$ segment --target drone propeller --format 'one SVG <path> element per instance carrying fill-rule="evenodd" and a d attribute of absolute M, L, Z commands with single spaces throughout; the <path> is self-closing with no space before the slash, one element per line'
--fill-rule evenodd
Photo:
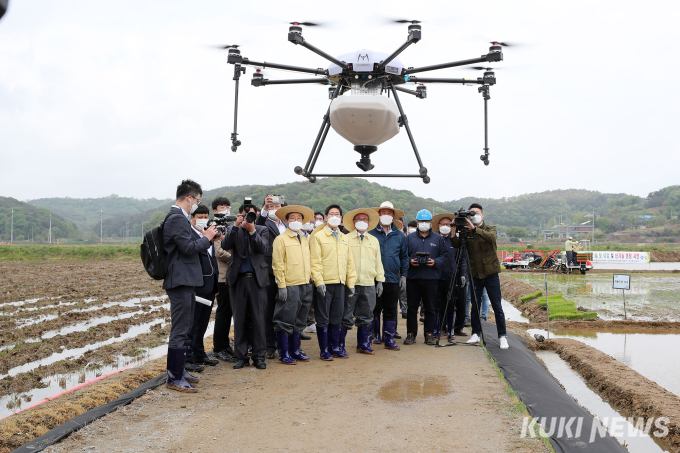
<path fill-rule="evenodd" d="M 497 70 L 502 69 L 497 67 L 495 68 L 487 67 L 476 66 L 472 67 L 467 68 L 469 69 L 478 70 L 493 71 Z"/>
<path fill-rule="evenodd" d="M 519 44 L 513 43 L 504 42 L 494 41 L 489 42 L 493 45 L 498 45 L 506 47 L 515 47 Z"/>
<path fill-rule="evenodd" d="M 300 26 L 323 26 L 324 24 L 320 22 L 299 22 L 295 21 L 297 22 L 292 22 L 288 23 L 291 25 Z"/>
<path fill-rule="evenodd" d="M 422 21 L 416 20 L 411 20 L 402 19 L 398 20 L 392 20 L 389 22 L 398 23 L 404 23 L 417 24 L 422 23 Z"/>
<path fill-rule="evenodd" d="M 210 46 L 215 48 L 224 50 L 234 48 L 238 48 L 241 46 L 239 45 L 218 45 L 214 46 Z"/>

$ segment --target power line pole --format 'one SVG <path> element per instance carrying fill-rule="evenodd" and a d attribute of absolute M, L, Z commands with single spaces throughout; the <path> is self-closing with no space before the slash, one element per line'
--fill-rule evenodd
<path fill-rule="evenodd" d="M 103 207 L 100 211 L 100 244 L 103 244 Z"/>
<path fill-rule="evenodd" d="M 10 244 L 14 243 L 13 242 L 13 212 L 14 212 L 12 207 L 11 222 L 11 229 Z"/>
<path fill-rule="evenodd" d="M 50 244 L 52 243 L 52 215 L 50 211 L 49 231 L 48 238 L 49 245 Z"/>

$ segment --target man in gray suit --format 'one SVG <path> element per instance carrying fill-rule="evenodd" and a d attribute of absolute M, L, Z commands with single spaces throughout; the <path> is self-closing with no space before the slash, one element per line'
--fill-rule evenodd
<path fill-rule="evenodd" d="M 181 392 L 194 393 L 198 390 L 190 384 L 198 382 L 198 378 L 189 374 L 184 368 L 186 355 L 185 343 L 192 325 L 195 302 L 195 288 L 203 286 L 203 275 L 199 256 L 200 252 L 208 249 L 216 234 L 216 228 L 212 226 L 204 231 L 203 237 L 198 238 L 192 233 L 190 216 L 198 207 L 202 193 L 201 185 L 191 180 L 185 180 L 177 187 L 176 204 L 172 206 L 164 222 L 163 235 L 164 247 L 170 262 L 163 284 L 170 301 L 171 320 L 172 324 L 169 338 L 167 362 L 167 388 Z"/>
<path fill-rule="evenodd" d="M 222 249 L 232 251 L 232 257 L 227 270 L 227 280 L 233 307 L 234 329 L 234 349 L 237 361 L 232 368 L 239 369 L 249 365 L 248 350 L 248 336 L 247 319 L 249 314 L 251 325 L 250 334 L 253 348 L 252 353 L 253 365 L 259 369 L 266 369 L 264 357 L 266 346 L 265 326 L 266 290 L 269 283 L 268 265 L 265 258 L 268 247 L 268 228 L 264 226 L 255 226 L 256 208 L 253 204 L 242 206 L 236 221 L 232 227 L 228 229 L 222 243 Z"/>

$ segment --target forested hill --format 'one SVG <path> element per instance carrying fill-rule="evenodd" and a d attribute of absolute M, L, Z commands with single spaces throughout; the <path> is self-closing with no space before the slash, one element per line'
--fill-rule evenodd
<path fill-rule="evenodd" d="M 16 242 L 34 239 L 39 242 L 43 242 L 47 241 L 50 222 L 50 211 L 47 209 L 39 208 L 12 198 L 4 197 L 0 197 L 0 241 L 5 242 L 9 242 L 11 234 L 12 214 L 12 209 L 14 209 L 14 241 Z M 52 236 L 55 241 L 60 238 L 76 238 L 79 234 L 78 227 L 73 222 L 53 213 L 52 218 Z"/>
<path fill-rule="evenodd" d="M 407 220 L 413 220 L 419 209 L 427 209 L 435 213 L 450 212 L 476 201 L 484 206 L 487 221 L 498 226 L 500 231 L 512 226 L 523 227 L 530 231 L 552 225 L 562 217 L 564 221 L 579 223 L 588 219 L 584 216 L 594 212 L 599 221 L 595 224 L 606 232 L 636 225 L 642 215 L 654 215 L 653 223 L 675 222 L 671 216 L 676 216 L 680 210 L 680 186 L 670 186 L 651 193 L 646 198 L 624 194 L 606 194 L 595 191 L 573 189 L 549 191 L 499 199 L 466 197 L 457 199 L 454 192 L 447 202 L 415 196 L 411 191 L 393 189 L 359 178 L 326 178 L 312 184 L 306 181 L 270 186 L 229 186 L 208 190 L 203 194 L 203 202 L 208 205 L 215 196 L 227 196 L 231 201 L 234 212 L 242 202 L 245 196 L 251 196 L 257 205 L 261 205 L 264 198 L 268 193 L 283 194 L 289 204 L 301 204 L 322 212 L 329 204 L 338 203 L 346 210 L 361 207 L 374 207 L 388 199 L 405 211 Z M 83 226 L 98 232 L 99 210 L 103 207 L 105 213 L 104 236 L 124 236 L 127 224 L 129 237 L 140 237 L 142 221 L 146 230 L 156 225 L 174 200 L 137 199 L 112 196 L 107 198 L 81 200 L 64 198 L 45 199 L 30 201 L 36 204 L 44 205 Z"/>

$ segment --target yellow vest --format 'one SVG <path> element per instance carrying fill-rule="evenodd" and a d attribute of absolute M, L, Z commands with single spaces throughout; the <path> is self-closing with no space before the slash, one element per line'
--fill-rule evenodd
<path fill-rule="evenodd" d="M 273 244 L 272 265 L 273 271 L 279 288 L 282 288 L 310 283 L 311 274 L 310 255 L 309 247 L 307 238 L 301 235 L 299 242 L 296 233 L 287 228 L 284 233 L 276 237 Z"/>
<path fill-rule="evenodd" d="M 312 277 L 316 286 L 328 284 L 339 283 L 345 284 L 352 289 L 355 285 L 357 277 L 352 255 L 349 251 L 349 243 L 346 235 L 337 230 L 338 237 L 337 241 L 329 227 L 325 227 L 311 237 L 311 243 L 310 247 L 311 255 L 311 267 Z"/>
<path fill-rule="evenodd" d="M 375 281 L 384 282 L 385 278 L 384 271 L 381 258 L 380 245 L 377 239 L 367 231 L 362 240 L 357 230 L 355 230 L 346 235 L 350 245 L 351 254 L 356 268 L 358 286 L 371 286 L 375 285 Z"/>

